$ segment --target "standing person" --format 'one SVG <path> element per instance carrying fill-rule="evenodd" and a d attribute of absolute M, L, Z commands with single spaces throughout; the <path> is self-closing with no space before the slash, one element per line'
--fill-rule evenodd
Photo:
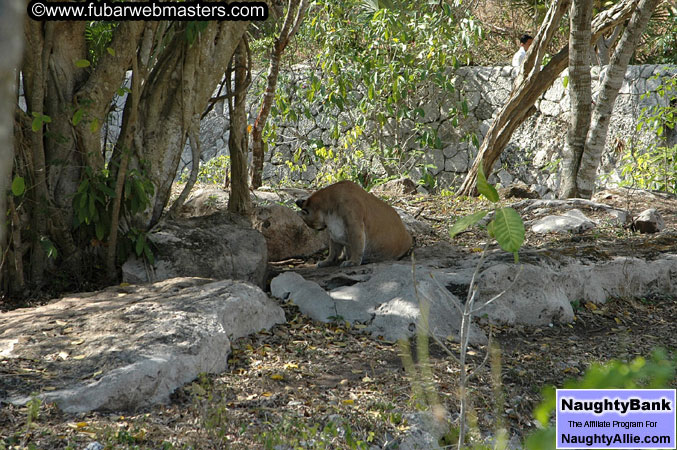
<path fill-rule="evenodd" d="M 533 37 L 527 34 L 523 34 L 520 38 L 520 48 L 515 54 L 512 59 L 512 67 L 521 67 L 526 57 L 526 53 L 530 46 L 533 41 Z"/>

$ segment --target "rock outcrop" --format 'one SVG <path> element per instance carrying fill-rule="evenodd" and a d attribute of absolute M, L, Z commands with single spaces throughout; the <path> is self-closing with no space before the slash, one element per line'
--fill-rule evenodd
<path fill-rule="evenodd" d="M 171 393 L 178 387 L 196 378 L 200 372 L 219 373 L 226 369 L 232 340 L 286 321 L 282 309 L 255 285 L 230 280 L 218 281 L 195 278 L 176 278 L 148 285 L 112 287 L 102 291 L 75 295 L 36 308 L 20 309 L 0 314 L 0 356 L 32 361 L 29 376 L 3 378 L 0 400 L 20 404 L 27 403 L 33 391 L 42 391 L 39 396 L 67 412 L 84 412 L 92 410 L 132 410 L 155 403 L 167 402 Z"/>
<path fill-rule="evenodd" d="M 148 233 L 147 239 L 152 243 L 155 260 L 154 265 L 148 265 L 145 261 L 135 257 L 130 258 L 122 267 L 124 281 L 130 283 L 140 283 L 158 281 L 176 277 L 200 277 L 218 279 L 234 279 L 248 281 L 262 287 L 264 284 L 267 265 L 267 252 L 265 239 L 247 220 L 239 216 L 225 212 L 217 212 L 207 216 L 171 219 L 164 219 Z"/>

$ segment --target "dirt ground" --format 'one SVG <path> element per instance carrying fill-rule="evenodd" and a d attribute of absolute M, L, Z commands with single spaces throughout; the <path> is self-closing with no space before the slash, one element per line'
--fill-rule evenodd
<path fill-rule="evenodd" d="M 458 413 L 457 388 L 459 366 L 438 344 L 430 343 L 430 377 L 405 372 L 401 355 L 410 352 L 401 346 L 363 335 L 359 324 L 336 323 L 330 324 L 315 323 L 302 316 L 293 304 L 284 304 L 287 323 L 235 342 L 226 374 L 204 376 L 176 392 L 170 404 L 150 407 L 141 411 L 66 415 L 50 404 L 33 409 L 0 404 L 0 448 L 82 448 L 95 440 L 109 448 L 230 448 L 239 449 L 272 448 L 279 444 L 289 445 L 277 448 L 391 448 L 410 425 L 402 413 L 415 410 L 433 397 L 454 419 Z M 535 429 L 532 411 L 539 401 L 542 388 L 548 385 L 561 386 L 565 380 L 580 376 L 591 364 L 649 356 L 653 348 L 666 348 L 674 358 L 677 347 L 677 300 L 670 296 L 636 299 L 611 299 L 604 305 L 578 304 L 575 322 L 538 328 L 519 326 L 491 326 L 494 339 L 500 349 L 500 358 L 493 358 L 493 367 L 500 370 L 500 382 L 492 381 L 492 364 L 482 366 L 470 383 L 470 397 L 477 420 L 474 436 L 491 434 L 501 422 L 518 438 Z M 621 190 L 608 192 L 604 203 L 629 210 L 634 215 L 649 207 L 656 207 L 665 221 L 666 229 L 657 235 L 641 235 L 623 227 L 604 225 L 576 235 L 535 235 L 527 231 L 526 247 L 553 249 L 582 257 L 602 260 L 615 255 L 630 255 L 651 259 L 662 253 L 677 253 L 677 198 L 660 194 L 637 194 Z M 397 197 L 390 200 L 432 226 L 434 234 L 416 237 L 419 246 L 446 239 L 450 223 L 478 207 L 477 202 L 438 197 Z M 31 374 L 31 366 L 0 357 L 0 389 L 5 378 Z M 457 237 L 453 243 L 471 252 L 482 246 L 487 234 L 474 229 Z M 468 365 L 471 370 L 481 364 L 488 348 L 472 348 Z M 313 261 L 290 261 L 274 265 L 273 272 L 286 271 Z M 413 386 L 426 385 L 434 395 L 415 397 Z M 446 347 L 457 354 L 458 345 L 447 341 Z M 601 213 L 592 209 L 582 211 L 591 218 Z M 481 325 L 489 334 L 489 325 Z"/>

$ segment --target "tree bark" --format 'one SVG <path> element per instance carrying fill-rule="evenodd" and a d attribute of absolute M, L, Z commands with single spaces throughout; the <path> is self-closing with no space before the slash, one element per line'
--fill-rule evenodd
<path fill-rule="evenodd" d="M 462 196 L 474 195 L 478 169 L 481 163 L 486 176 L 490 174 L 494 164 L 509 141 L 514 131 L 532 114 L 535 101 L 551 86 L 553 82 L 566 67 L 568 60 L 568 47 L 563 48 L 551 58 L 548 64 L 539 70 L 540 62 L 535 64 L 538 53 L 537 48 L 547 46 L 539 42 L 540 36 L 547 34 L 539 31 L 525 61 L 523 69 L 520 74 L 506 105 L 500 110 L 489 129 L 480 147 L 478 154 L 461 186 L 457 195 Z M 632 13 L 638 0 L 626 0 L 598 14 L 593 21 L 591 45 L 604 33 L 626 20 Z M 563 13 L 562 4 L 555 1 L 551 6 L 551 10 L 556 7 Z M 546 19 L 551 23 L 553 17 L 549 11 Z M 542 30 L 547 27 L 548 22 L 544 21 Z"/>
<path fill-rule="evenodd" d="M 249 22 L 241 21 L 231 22 L 223 21 L 213 23 L 199 34 L 192 44 L 188 42 L 181 27 L 167 45 L 149 75 L 140 100 L 138 123 L 134 136 L 130 168 L 142 169 L 155 187 L 149 210 L 141 216 L 136 218 L 136 226 L 147 230 L 159 220 L 168 201 L 172 185 L 186 141 L 191 118 L 202 113 L 246 29 Z"/>
<path fill-rule="evenodd" d="M 130 156 L 132 140 L 138 117 L 138 106 L 142 88 L 140 78 L 143 77 L 142 71 L 139 70 L 137 57 L 132 57 L 132 72 L 131 89 L 128 95 L 127 100 L 129 105 L 128 114 L 128 125 L 126 129 L 127 132 L 119 137 L 121 143 L 123 153 L 120 160 L 116 176 L 115 193 L 111 215 L 110 235 L 108 241 L 108 248 L 106 256 L 106 274 L 110 282 L 117 277 L 116 265 L 117 253 L 117 242 L 121 208 L 123 200 L 123 192 Z"/>
<path fill-rule="evenodd" d="M 590 198 L 594 189 L 597 171 L 605 145 L 610 119 L 615 101 L 623 81 L 628 63 L 651 16 L 658 3 L 658 0 L 640 0 L 638 5 L 619 42 L 614 53 L 611 58 L 592 116 L 591 124 L 585 145 L 585 151 L 582 156 L 577 180 L 579 195 L 584 198 Z"/>
<path fill-rule="evenodd" d="M 13 116 L 14 102 L 17 97 L 17 69 L 21 58 L 23 47 L 23 31 L 21 26 L 26 5 L 20 0 L 9 0 L 0 3 L 0 52 L 3 56 L 0 60 L 0 286 L 4 285 L 3 275 L 5 271 L 9 247 L 8 242 L 9 231 L 7 218 L 8 204 L 8 195 L 12 195 L 10 189 L 12 182 L 12 176 L 14 156 L 14 120 Z M 11 220 L 13 223 L 17 212 L 12 208 Z M 20 249 L 16 249 L 15 253 L 20 253 Z M 15 223 L 15 227 L 19 227 L 19 223 Z"/>
<path fill-rule="evenodd" d="M 245 38 L 240 41 L 234 56 L 232 63 L 234 74 L 234 89 L 230 89 L 230 83 L 226 84 L 232 93 L 229 97 L 229 110 L 230 124 L 229 149 L 231 164 L 231 191 L 228 206 L 228 211 L 247 216 L 251 210 L 251 202 L 248 185 L 247 156 L 248 147 L 247 142 L 246 95 L 251 79 L 248 61 L 248 53 Z M 230 70 L 226 76 L 230 77 Z"/>
<path fill-rule="evenodd" d="M 261 186 L 265 150 L 262 135 L 274 99 L 280 67 L 281 56 L 289 42 L 297 32 L 309 6 L 307 0 L 288 0 L 287 13 L 280 33 L 275 40 L 271 53 L 266 87 L 259 111 L 252 130 L 252 151 L 253 157 L 251 171 L 251 185 L 255 189 Z"/>
<path fill-rule="evenodd" d="M 559 193 L 559 198 L 571 198 L 576 197 L 578 193 L 576 179 L 590 123 L 592 96 L 591 92 L 590 53 L 592 10 L 592 0 L 573 0 L 570 15 L 569 60 L 569 86 L 571 118 L 563 155 L 561 181 Z"/>

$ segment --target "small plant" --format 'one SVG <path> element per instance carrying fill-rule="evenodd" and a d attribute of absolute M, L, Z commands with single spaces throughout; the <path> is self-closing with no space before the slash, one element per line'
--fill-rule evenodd
<path fill-rule="evenodd" d="M 94 171 L 89 167 L 85 167 L 84 176 L 73 198 L 73 204 L 75 215 L 75 228 L 83 230 L 88 239 L 104 243 L 110 235 L 111 229 L 111 211 L 116 192 L 113 187 L 115 180 L 111 179 L 108 169 Z M 124 185 L 121 216 L 129 222 L 132 217 L 142 212 L 149 206 L 154 190 L 154 186 L 148 177 L 140 170 L 134 169 L 128 172 Z M 152 264 L 153 260 L 153 253 L 145 232 L 129 226 L 123 233 L 118 242 L 118 261 L 124 261 L 134 251 L 139 256 L 145 256 Z"/>
<path fill-rule="evenodd" d="M 495 205 L 493 212 L 494 216 L 487 226 L 487 230 L 490 236 L 496 240 L 503 250 L 513 253 L 515 258 L 515 262 L 518 262 L 518 251 L 524 241 L 525 235 L 524 223 L 518 213 L 513 208 L 507 207 L 498 207 L 499 196 L 495 187 L 488 183 L 481 167 L 479 168 L 477 180 L 477 191 Z M 453 225 L 449 232 L 452 238 L 469 227 L 475 225 L 491 211 L 487 210 L 482 210 L 460 219 Z"/>
<path fill-rule="evenodd" d="M 593 365 L 586 372 L 582 379 L 569 381 L 564 383 L 564 389 L 614 389 L 659 388 L 669 387 L 672 380 L 674 379 L 677 367 L 677 358 L 670 359 L 664 350 L 655 350 L 649 359 L 639 357 L 628 363 L 615 360 L 603 365 Z M 556 406 L 556 390 L 553 386 L 545 388 L 542 393 L 543 401 L 534 409 L 534 416 L 544 428 L 533 433 L 526 439 L 525 448 L 529 450 L 554 450 L 556 442 L 555 427 L 549 423 Z"/>
<path fill-rule="evenodd" d="M 448 290 L 438 283 L 439 291 L 456 309 L 462 317 L 459 335 L 460 349 L 458 358 L 434 333 L 429 333 L 429 310 L 432 300 L 418 291 L 415 260 L 412 264 L 412 273 L 415 293 L 421 307 L 421 317 L 418 325 L 417 344 L 418 365 L 414 364 L 408 341 L 404 340 L 400 341 L 403 364 L 411 380 L 414 399 L 422 406 L 429 405 L 435 417 L 444 418 L 444 413 L 434 387 L 434 378 L 427 363 L 429 359 L 428 348 L 428 334 L 451 357 L 456 360 L 460 367 L 459 382 L 459 397 L 460 409 L 458 426 L 450 427 L 450 432 L 443 438 L 445 446 L 455 440 L 459 449 L 465 448 L 468 423 L 472 420 L 468 404 L 468 383 L 479 367 L 469 373 L 466 363 L 470 334 L 470 328 L 473 318 L 484 308 L 502 296 L 505 290 L 488 300 L 479 302 L 477 281 L 487 253 L 489 241 L 487 241 L 472 276 L 466 299 L 463 303 L 450 294 Z M 515 262 L 518 263 L 518 251 L 524 241 L 525 232 L 523 222 L 519 214 L 512 208 L 498 206 L 499 196 L 494 186 L 488 183 L 481 167 L 477 179 L 477 191 L 494 204 L 493 218 L 487 225 L 488 234 L 495 239 L 503 249 L 514 254 Z M 455 223 L 449 231 L 452 238 L 460 232 L 477 223 L 488 214 L 490 210 L 483 210 L 462 218 Z M 506 431 L 498 422 L 499 429 L 497 435 L 499 440 L 504 439 Z M 519 277 L 519 271 L 512 281 L 513 285 Z M 484 361 L 480 367 L 484 365 L 490 354 L 488 352 Z"/>
<path fill-rule="evenodd" d="M 623 155 L 621 169 L 622 180 L 620 185 L 628 185 L 646 189 L 660 190 L 677 194 L 677 145 L 669 147 L 666 142 L 666 136 L 671 129 L 673 133 L 677 122 L 677 75 L 663 76 L 661 85 L 654 92 L 666 102 L 663 106 L 657 105 L 643 108 L 637 123 L 637 132 L 644 128 L 649 129 L 656 138 L 644 152 L 637 152 L 633 150 Z M 648 92 L 642 95 L 643 100 L 648 98 L 653 92 Z M 658 79 L 658 75 L 651 78 Z"/>
<path fill-rule="evenodd" d="M 197 182 L 200 183 L 221 185 L 221 186 L 225 185 L 228 178 L 228 174 L 230 173 L 230 155 L 220 155 L 201 165 L 198 172 Z M 182 176 L 182 181 L 185 181 L 186 177 Z"/>

